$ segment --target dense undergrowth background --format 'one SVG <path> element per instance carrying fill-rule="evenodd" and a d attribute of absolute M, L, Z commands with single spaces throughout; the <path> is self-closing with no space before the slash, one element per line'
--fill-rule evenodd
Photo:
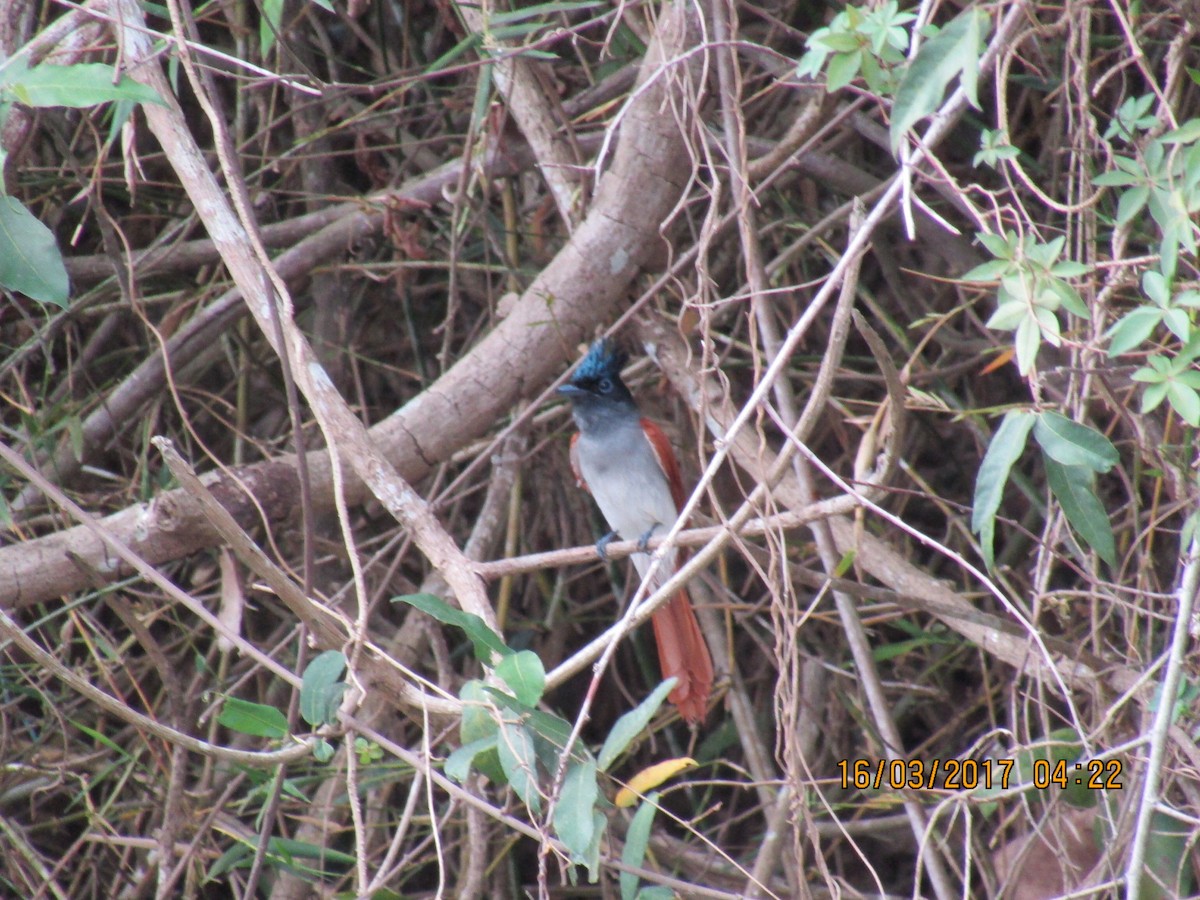
<path fill-rule="evenodd" d="M 7 291 L 0 307 L 5 546 L 0 549 L 0 895 L 28 897 L 643 896 L 989 896 L 1124 895 L 1121 879 L 1139 880 L 1143 897 L 1193 891 L 1200 805 L 1195 528 L 1200 97 L 1194 3 L 1011 3 L 865 7 L 795 3 L 551 3 L 520 9 L 417 2 L 145 4 L 147 27 L 191 42 L 155 44 L 184 130 L 169 140 L 131 103 L 33 103 L 14 64 L 122 64 L 131 4 L 12 0 L 0 33 L 5 194 L 53 232 L 72 287 L 57 305 Z M 533 651 L 551 681 L 526 699 L 574 724 L 593 677 L 588 664 L 552 671 L 612 625 L 637 587 L 627 563 L 586 553 L 522 562 L 526 555 L 590 545 L 606 528 L 568 471 L 569 414 L 547 389 L 620 316 L 616 337 L 634 353 L 627 377 L 647 414 L 665 424 L 693 485 L 716 453 L 734 448 L 706 482 L 693 526 L 729 521 L 749 496 L 756 528 L 730 539 L 691 586 L 722 677 L 712 711 L 694 735 L 665 706 L 599 780 L 600 797 L 561 795 L 552 758 L 491 770 L 480 757 L 459 784 L 439 781 L 443 760 L 464 743 L 456 697 L 484 671 L 465 632 L 391 598 L 425 592 L 484 616 L 513 651 Z M 347 429 L 322 413 L 305 365 L 280 365 L 293 322 L 339 395 L 418 496 L 375 499 L 349 449 L 344 492 L 321 449 Z M 628 634 L 603 672 L 578 744 L 594 753 L 660 677 L 648 627 Z M 219 474 L 214 492 L 297 592 L 292 599 L 216 532 L 152 438 L 161 434 L 195 470 Z M 254 319 L 232 254 L 244 240 L 212 234 L 197 197 L 254 220 L 281 277 Z M 315 757 L 294 676 L 329 649 L 351 660 L 350 693 L 368 696 L 329 719 Z M 690 755 L 698 764 L 662 787 L 653 826 L 604 800 L 644 766 Z M 483 693 L 483 735 L 547 737 L 557 727 Z M 598 814 L 596 885 L 561 844 Z M 189 135 L 220 183 L 204 188 L 162 146 Z M 638 101 L 667 136 L 638 147 L 645 162 L 613 161 L 619 144 L 642 138 Z M 606 282 L 607 236 L 644 233 Z M 852 782 L 902 759 L 905 791 Z M 96 534 L 120 538 L 170 583 L 135 570 Z M 469 606 L 470 569 L 440 539 L 491 565 Z M 949 760 L 973 760 L 974 791 L 945 784 Z M 811 530 L 804 509 L 852 494 L 833 516 Z M 820 398 L 799 439 L 785 437 L 812 396 Z M 643 201 L 639 173 L 674 191 Z M 575 806 L 583 825 L 553 818 L 552 805 Z M 721 440 L 746 406 L 741 444 Z M 11 217 L 9 253 L 31 244 Z M 519 349 L 501 330 L 524 314 Z"/>

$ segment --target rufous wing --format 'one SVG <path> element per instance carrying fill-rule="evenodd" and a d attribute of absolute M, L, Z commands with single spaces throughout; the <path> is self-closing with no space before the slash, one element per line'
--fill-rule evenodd
<path fill-rule="evenodd" d="M 675 676 L 679 681 L 668 697 L 679 709 L 682 717 L 691 724 L 699 723 L 705 717 L 714 677 L 712 659 L 687 591 L 681 590 L 653 614 L 652 620 L 663 678 Z M 666 477 L 672 498 L 678 511 L 682 510 L 687 498 L 678 462 L 668 439 L 659 426 L 647 418 L 641 418 L 641 425 L 662 471 Z M 687 558 L 682 550 L 676 557 L 677 562 Z"/>
<path fill-rule="evenodd" d="M 639 421 L 659 465 L 667 479 L 671 495 L 677 511 L 682 510 L 687 498 L 683 483 L 680 469 L 676 457 L 669 441 L 659 426 L 650 419 L 643 417 Z"/>

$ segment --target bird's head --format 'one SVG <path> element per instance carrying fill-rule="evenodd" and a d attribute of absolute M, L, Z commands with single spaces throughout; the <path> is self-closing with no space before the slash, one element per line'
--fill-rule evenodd
<path fill-rule="evenodd" d="M 557 389 L 570 399 L 577 412 L 610 408 L 634 407 L 633 397 L 619 374 L 628 357 L 610 339 L 604 338 L 594 342 L 568 382 Z"/>

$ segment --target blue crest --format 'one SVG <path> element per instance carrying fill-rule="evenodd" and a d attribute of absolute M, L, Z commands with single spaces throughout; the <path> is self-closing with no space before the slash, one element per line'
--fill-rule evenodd
<path fill-rule="evenodd" d="M 594 342 L 572 377 L 573 382 L 582 383 L 595 382 L 605 376 L 617 381 L 621 370 L 627 360 L 627 355 L 622 351 L 608 338 L 603 338 Z"/>

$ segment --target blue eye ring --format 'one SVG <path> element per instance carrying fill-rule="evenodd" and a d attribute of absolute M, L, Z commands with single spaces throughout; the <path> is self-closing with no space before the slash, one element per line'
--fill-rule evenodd
<path fill-rule="evenodd" d="M 603 377 L 597 382 L 597 387 L 600 392 L 605 394 L 611 392 L 613 388 L 613 381 L 607 377 Z"/>

